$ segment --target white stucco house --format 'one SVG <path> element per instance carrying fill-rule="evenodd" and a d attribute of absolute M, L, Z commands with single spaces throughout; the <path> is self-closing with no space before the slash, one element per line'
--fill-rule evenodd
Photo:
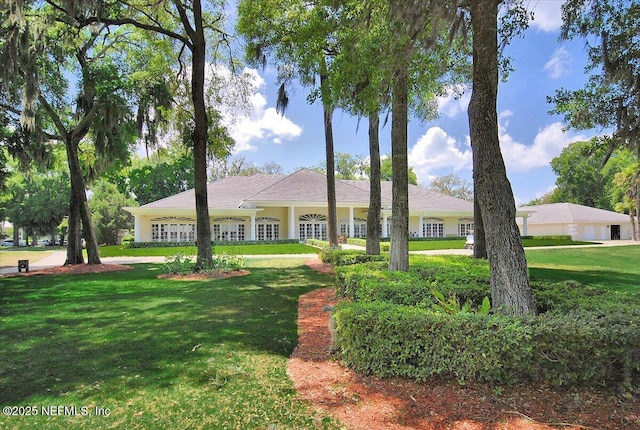
<path fill-rule="evenodd" d="M 573 240 L 594 241 L 619 240 L 630 240 L 632 236 L 631 224 L 629 216 L 624 214 L 571 203 L 557 203 L 551 204 L 521 207 L 519 211 L 531 213 L 527 220 L 528 235 L 534 236 L 559 235 L 569 235 Z M 523 233 L 523 220 L 518 217 L 517 222 L 521 230 L 521 234 L 527 235 Z"/>
<path fill-rule="evenodd" d="M 327 240 L 327 206 L 326 175 L 304 168 L 288 175 L 257 174 L 250 176 L 228 177 L 208 184 L 208 199 L 211 224 L 212 240 L 229 240 L 233 241 L 317 238 Z M 418 186 L 409 185 L 409 233 L 416 237 L 450 237 L 465 236 L 468 230 L 473 229 L 473 203 L 422 188 Z M 194 241 L 196 228 L 195 196 L 193 189 L 138 207 L 124 208 L 135 216 L 135 241 L 140 242 L 169 241 Z M 369 182 L 365 180 L 336 180 L 336 190 L 339 230 L 340 235 L 348 237 L 366 237 L 366 221 L 369 199 Z M 382 181 L 382 210 L 380 224 L 382 237 L 389 237 L 392 216 L 391 205 L 391 182 Z"/>
<path fill-rule="evenodd" d="M 228 177 L 208 184 L 208 198 L 212 241 L 235 241 L 293 239 L 303 241 L 310 238 L 326 240 L 328 235 L 326 175 L 305 168 L 288 175 L 257 174 L 250 176 Z M 569 235 L 575 240 L 631 239 L 631 226 L 627 215 L 568 203 L 522 207 L 516 211 L 516 220 L 523 236 Z M 473 227 L 473 203 L 409 184 L 409 234 L 414 237 L 464 237 Z M 135 242 L 172 242 L 195 241 L 196 225 L 195 198 L 194 190 L 190 190 L 138 207 L 124 208 L 135 216 Z M 365 237 L 369 195 L 369 180 L 336 180 L 336 189 L 339 235 L 347 237 Z M 382 181 L 381 237 L 389 237 L 391 228 L 392 182 Z"/>

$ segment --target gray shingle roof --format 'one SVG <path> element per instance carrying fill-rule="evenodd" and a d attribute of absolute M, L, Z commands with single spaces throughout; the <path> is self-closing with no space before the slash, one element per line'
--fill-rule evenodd
<path fill-rule="evenodd" d="M 326 175 L 313 171 L 305 167 L 289 175 L 258 174 L 250 176 L 240 176 L 228 177 L 208 184 L 208 201 L 210 209 L 237 209 L 244 204 L 278 202 L 303 202 L 327 204 Z M 458 214 L 465 213 L 472 217 L 473 203 L 422 188 L 414 185 L 409 185 L 409 203 L 411 211 L 422 211 L 437 214 L 452 212 Z M 350 203 L 368 206 L 369 200 L 369 180 L 336 180 L 336 198 L 339 203 Z M 140 208 L 174 209 L 195 208 L 195 191 L 192 189 L 145 205 Z M 392 181 L 382 181 L 382 207 L 390 208 L 392 200 Z"/>
<path fill-rule="evenodd" d="M 530 224 L 573 223 L 624 223 L 629 221 L 628 215 L 581 205 L 570 203 L 555 203 L 554 204 L 536 205 L 518 208 L 532 212 L 528 222 Z"/>
<path fill-rule="evenodd" d="M 225 209 L 234 209 L 240 207 L 244 197 L 253 194 L 259 189 L 263 189 L 269 186 L 285 177 L 284 175 L 256 174 L 249 176 L 233 176 L 209 183 L 207 187 L 208 197 L 208 205 L 210 208 Z M 141 206 L 144 208 L 195 208 L 195 194 L 193 188 L 187 191 Z"/>
<path fill-rule="evenodd" d="M 327 203 L 327 188 L 326 175 L 314 171 L 307 168 L 301 169 L 246 198 L 246 202 L 267 202 L 271 201 L 278 202 L 282 201 Z M 349 183 L 350 181 L 336 180 L 336 202 L 364 203 L 368 204 L 369 200 L 368 192 Z"/>

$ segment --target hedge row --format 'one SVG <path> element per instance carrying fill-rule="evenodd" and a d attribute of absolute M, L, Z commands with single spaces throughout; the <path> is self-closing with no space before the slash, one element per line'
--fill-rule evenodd
<path fill-rule="evenodd" d="M 128 248 L 152 248 L 175 247 L 185 247 L 196 246 L 196 243 L 191 241 L 185 242 L 123 242 L 123 247 Z M 211 241 L 211 246 L 241 245 L 253 245 L 276 244 L 286 244 L 299 243 L 298 239 L 281 239 L 283 240 L 239 241 Z"/>
<path fill-rule="evenodd" d="M 331 249 L 327 247 L 323 247 L 320 252 L 319 257 L 322 262 L 332 264 L 335 266 L 340 266 L 351 265 L 371 261 L 388 261 L 388 257 L 379 255 L 369 255 L 365 254 L 365 251 L 359 250 L 339 250 Z"/>
<path fill-rule="evenodd" d="M 342 358 L 351 367 L 358 371 L 382 377 L 400 376 L 423 381 L 433 377 L 442 377 L 463 383 L 475 381 L 506 385 L 533 382 L 557 387 L 583 385 L 636 390 L 640 385 L 640 310 L 636 309 L 630 314 L 619 312 L 596 318 L 591 313 L 551 314 L 529 319 L 519 319 L 496 315 L 481 315 L 473 313 L 447 314 L 412 306 L 403 306 L 385 302 L 365 302 L 344 302 L 337 307 L 335 315 Z"/>
<path fill-rule="evenodd" d="M 489 270 L 486 261 L 460 256 L 411 257 L 410 272 L 387 272 L 385 262 L 373 262 L 336 268 L 337 294 L 349 299 L 337 308 L 338 337 L 344 360 L 356 370 L 380 376 L 400 376 L 423 380 L 436 376 L 456 379 L 462 382 L 477 381 L 505 384 L 535 382 L 557 387 L 571 385 L 618 387 L 633 391 L 640 387 L 640 296 L 587 287 L 574 282 L 533 284 L 540 313 L 539 317 L 522 319 L 500 315 L 482 315 L 458 310 L 467 302 L 471 310 L 479 308 L 484 297 L 490 297 Z M 434 289 L 443 294 L 458 311 L 450 314 L 440 309 L 433 294 Z"/>

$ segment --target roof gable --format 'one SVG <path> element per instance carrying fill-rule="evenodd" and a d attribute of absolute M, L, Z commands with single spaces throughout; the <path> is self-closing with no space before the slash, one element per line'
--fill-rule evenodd
<path fill-rule="evenodd" d="M 284 177 L 284 175 L 260 174 L 256 174 L 249 176 L 230 176 L 207 184 L 208 202 L 209 208 L 226 209 L 234 209 L 240 207 L 244 197 L 256 192 L 256 189 L 262 189 L 270 185 Z M 195 208 L 195 197 L 194 188 L 184 192 L 147 204 L 141 207 L 148 208 Z"/>
<path fill-rule="evenodd" d="M 243 200 L 249 202 L 267 202 L 271 201 L 276 202 L 286 201 L 299 202 L 319 202 L 326 203 L 327 199 L 327 183 L 325 174 L 319 173 L 307 168 L 302 168 L 295 172 L 266 187 Z M 337 202 L 364 203 L 369 204 L 369 195 L 368 191 L 356 186 L 347 181 L 336 179 L 335 184 Z"/>

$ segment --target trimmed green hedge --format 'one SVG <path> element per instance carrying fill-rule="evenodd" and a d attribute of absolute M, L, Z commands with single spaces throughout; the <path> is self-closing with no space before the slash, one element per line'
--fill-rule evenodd
<path fill-rule="evenodd" d="M 533 283 L 540 313 L 539 317 L 523 319 L 500 315 L 480 315 L 471 311 L 452 314 L 434 311 L 433 289 L 474 309 L 479 308 L 484 298 L 490 296 L 489 273 L 487 262 L 462 256 L 411 257 L 410 272 L 388 272 L 384 261 L 336 267 L 337 294 L 349 299 L 337 307 L 338 338 L 344 361 L 357 370 L 379 376 L 399 376 L 425 380 L 435 376 L 455 379 L 461 382 L 475 381 L 508 384 L 535 382 L 556 387 L 578 385 L 618 388 L 632 391 L 640 388 L 640 296 L 587 287 L 572 281 L 560 283 Z"/>
<path fill-rule="evenodd" d="M 358 371 L 380 377 L 400 376 L 423 381 L 433 377 L 442 377 L 463 383 L 475 381 L 506 385 L 535 382 L 556 387 L 582 385 L 636 390 L 640 383 L 640 310 L 627 314 L 612 314 L 596 319 L 590 313 L 559 315 L 545 315 L 525 320 L 497 315 L 486 316 L 470 313 L 450 315 L 412 306 L 397 305 L 386 302 L 363 302 L 344 302 L 338 306 L 335 315 L 342 358 L 346 364 Z"/>
<path fill-rule="evenodd" d="M 123 240 L 122 246 L 126 248 L 153 248 L 176 247 L 183 247 L 196 246 L 196 242 L 124 242 Z M 241 245 L 253 245 L 276 244 L 286 244 L 299 243 L 298 239 L 283 239 L 283 240 L 255 241 L 211 241 L 211 246 Z"/>
<path fill-rule="evenodd" d="M 322 262 L 332 264 L 335 266 L 351 265 L 371 261 L 388 261 L 388 257 L 380 255 L 367 255 L 363 250 L 340 250 L 332 249 L 325 247 L 321 249 L 319 256 Z"/>

